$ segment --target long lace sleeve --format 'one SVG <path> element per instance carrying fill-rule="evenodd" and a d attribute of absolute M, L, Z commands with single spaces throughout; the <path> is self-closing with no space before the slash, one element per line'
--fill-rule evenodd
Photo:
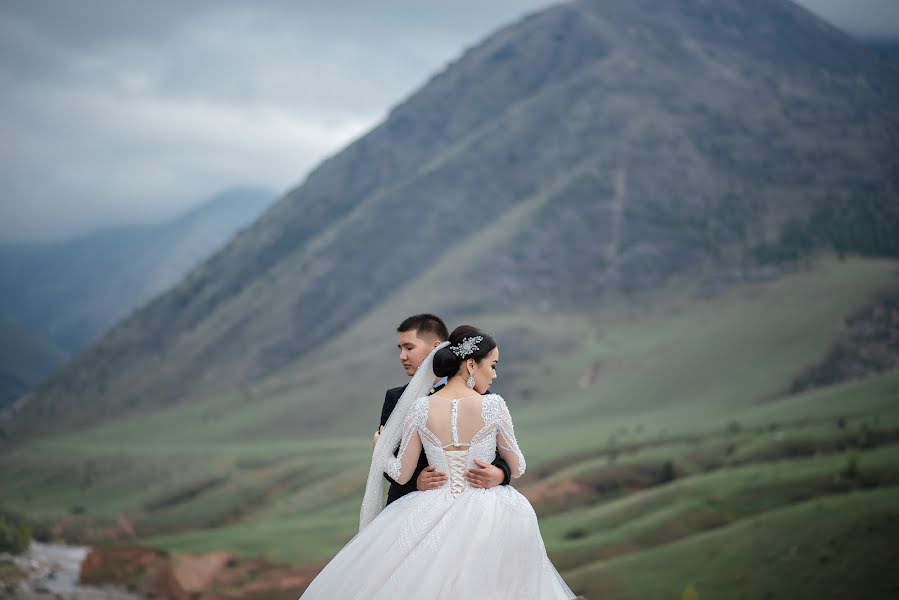
<path fill-rule="evenodd" d="M 399 450 L 396 457 L 388 461 L 384 470 L 388 476 L 401 485 L 407 483 L 411 478 L 417 467 L 422 450 L 422 444 L 418 430 L 418 424 L 420 412 L 421 399 L 420 398 L 406 416 L 403 423 L 403 432 Z"/>
<path fill-rule="evenodd" d="M 507 405 L 502 397 L 496 396 L 498 403 L 498 408 L 496 416 L 497 428 L 497 450 L 502 457 L 508 464 L 511 470 L 512 477 L 517 478 L 524 474 L 526 467 L 526 461 L 520 449 L 514 434 L 514 426 Z"/>

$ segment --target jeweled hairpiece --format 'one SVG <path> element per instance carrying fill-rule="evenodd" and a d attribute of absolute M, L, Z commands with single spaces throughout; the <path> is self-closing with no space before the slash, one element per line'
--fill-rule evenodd
<path fill-rule="evenodd" d="M 476 336 L 469 338 L 463 338 L 462 342 L 458 345 L 449 347 L 450 349 L 457 357 L 464 358 L 478 350 L 479 350 L 479 346 L 476 345 L 483 340 L 483 336 Z"/>

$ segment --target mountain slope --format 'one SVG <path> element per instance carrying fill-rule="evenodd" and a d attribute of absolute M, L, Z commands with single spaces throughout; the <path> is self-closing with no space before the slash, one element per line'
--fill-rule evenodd
<path fill-rule="evenodd" d="M 893 62 L 894 66 L 899 70 L 899 40 L 895 39 L 869 39 L 864 42 L 877 52 L 885 59 Z"/>
<path fill-rule="evenodd" d="M 50 343 L 32 336 L 10 321 L 4 319 L 0 319 L 0 381 L 0 410 L 45 378 L 51 371 L 62 363 L 66 355 Z"/>
<path fill-rule="evenodd" d="M 450 263 L 426 307 L 452 319 L 494 310 L 584 310 L 616 294 L 632 294 L 659 286 L 676 274 L 703 268 L 714 290 L 749 277 L 784 253 L 798 258 L 832 242 L 802 229 L 826 206 L 866 207 L 862 217 L 896 224 L 899 183 L 899 76 L 869 50 L 794 4 L 778 0 L 754 2 L 686 0 L 666 1 L 571 2 L 548 9 L 501 30 L 471 50 L 393 110 L 385 122 L 322 165 L 259 220 L 172 290 L 133 315 L 36 393 L 12 426 L 22 432 L 84 424 L 132 410 L 151 410 L 305 367 L 329 352 L 328 343 L 377 311 L 396 289 L 427 279 L 433 265 Z M 479 252 L 462 263 L 452 258 L 472 246 Z M 465 293 L 439 294 L 440 286 Z M 801 244 L 788 235 L 799 227 Z M 869 253 L 893 251 L 876 245 Z"/>
<path fill-rule="evenodd" d="M 11 316 L 34 334 L 46 337 L 69 352 L 75 353 L 107 330 L 114 323 L 143 302 L 177 282 L 183 275 L 225 242 L 238 229 L 250 223 L 271 201 L 273 194 L 267 190 L 246 187 L 232 189 L 219 194 L 199 207 L 169 221 L 157 225 L 125 227 L 103 231 L 62 243 L 29 245 L 21 244 L 0 246 L 0 283 L 4 293 L 0 303 L 0 311 Z"/>

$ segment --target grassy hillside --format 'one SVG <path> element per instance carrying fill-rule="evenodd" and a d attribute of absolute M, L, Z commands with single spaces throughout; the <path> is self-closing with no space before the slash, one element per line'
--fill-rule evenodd
<path fill-rule="evenodd" d="M 582 416 L 608 424 L 602 429 L 612 433 L 618 425 L 643 426 L 648 431 L 675 431 L 695 416 L 722 418 L 734 410 L 784 395 L 797 373 L 825 358 L 841 326 L 841 319 L 867 304 L 895 279 L 895 262 L 872 260 L 837 260 L 824 258 L 811 270 L 801 270 L 788 277 L 738 288 L 722 295 L 697 299 L 695 283 L 689 279 L 639 303 L 623 300 L 595 313 L 491 315 L 474 317 L 500 339 L 503 365 L 495 390 L 508 396 L 521 413 L 515 416 L 521 427 L 563 424 L 567 428 Z M 189 440 L 194 444 L 239 440 L 292 443 L 298 440 L 366 434 L 377 419 L 384 390 L 405 381 L 393 348 L 394 315 L 414 308 L 408 297 L 409 289 L 428 289 L 430 281 L 421 279 L 384 300 L 391 310 L 380 313 L 319 349 L 317 356 L 291 366 L 283 375 L 132 419 L 127 418 L 61 438 L 133 444 L 152 432 L 154 440 Z M 579 445 L 606 442 L 585 424 Z M 543 432 L 547 452 L 559 441 L 549 432 Z M 537 359 L 539 369 L 527 363 Z"/>
<path fill-rule="evenodd" d="M 691 281 L 670 286 L 651 301 L 541 319 L 528 314 L 496 316 L 487 323 L 500 339 L 503 366 L 498 387 L 509 401 L 530 470 L 517 485 L 536 505 L 550 554 L 577 589 L 595 598 L 675 597 L 692 582 L 703 598 L 759 597 L 818 598 L 837 574 L 847 574 L 832 590 L 862 590 L 860 597 L 881 598 L 892 583 L 883 567 L 899 514 L 895 502 L 899 471 L 899 374 L 895 371 L 789 396 L 791 378 L 827 355 L 843 318 L 864 306 L 895 279 L 899 264 L 890 261 L 821 259 L 814 268 L 773 281 L 742 286 L 725 294 L 697 299 Z M 368 438 L 379 410 L 382 386 L 372 393 L 365 374 L 327 366 L 353 342 L 351 334 L 323 348 L 317 378 L 299 374 L 296 381 L 271 381 L 198 403 L 33 442 L 0 456 L 0 505 L 58 525 L 70 535 L 95 541 L 130 540 L 183 554 L 226 549 L 242 557 L 263 556 L 303 568 L 321 566 L 355 531 L 369 453 Z M 395 375 L 399 370 L 389 349 L 356 345 L 348 361 L 382 360 Z M 517 349 L 504 335 L 527 342 Z"/>
<path fill-rule="evenodd" d="M 572 586 L 589 597 L 614 599 L 675 598 L 692 583 L 702 599 L 753 598 L 815 599 L 820 598 L 892 598 L 899 583 L 892 566 L 897 558 L 894 541 L 899 529 L 899 515 L 896 508 L 899 492 L 895 486 L 881 490 L 862 491 L 804 502 L 798 505 L 770 511 L 761 516 L 630 557 L 606 561 L 567 573 Z"/>

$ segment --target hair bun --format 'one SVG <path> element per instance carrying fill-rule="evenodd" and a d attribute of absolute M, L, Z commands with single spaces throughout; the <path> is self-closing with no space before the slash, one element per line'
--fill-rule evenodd
<path fill-rule="evenodd" d="M 462 358 L 458 357 L 450 348 L 450 346 L 446 346 L 436 352 L 433 359 L 433 370 L 436 377 L 450 377 L 454 375 L 458 372 L 462 362 Z"/>
<path fill-rule="evenodd" d="M 434 374 L 439 377 L 452 377 L 458 373 L 464 360 L 472 359 L 479 362 L 496 347 L 496 342 L 490 335 L 471 325 L 460 325 L 449 336 L 449 345 L 439 350 L 434 356 L 433 365 Z M 452 349 L 459 350 L 460 345 L 465 349 L 464 356 L 457 355 Z M 468 339 L 471 347 L 465 346 L 465 339 Z"/>

